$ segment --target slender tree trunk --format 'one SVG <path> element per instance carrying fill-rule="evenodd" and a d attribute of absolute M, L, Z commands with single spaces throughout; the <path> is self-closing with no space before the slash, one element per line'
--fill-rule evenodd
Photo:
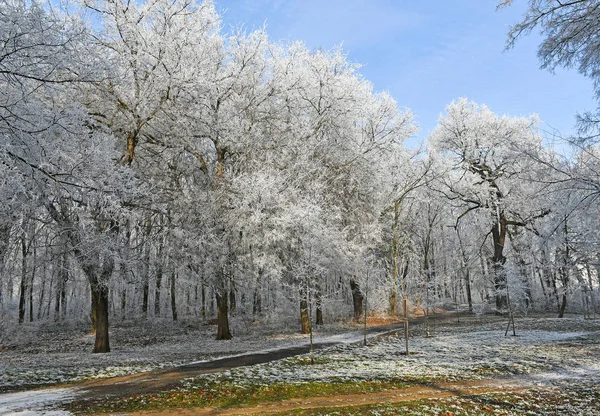
<path fill-rule="evenodd" d="M 160 302 L 162 285 L 163 265 L 163 250 L 164 244 L 161 240 L 158 251 L 155 268 L 155 287 L 154 310 L 154 315 L 159 318 L 160 315 Z"/>
<path fill-rule="evenodd" d="M 353 300 L 354 316 L 354 322 L 360 322 L 360 319 L 363 313 L 363 302 L 364 298 L 362 293 L 357 282 L 353 279 L 350 280 L 350 285 L 352 293 Z"/>
<path fill-rule="evenodd" d="M 142 315 L 145 320 L 148 316 L 148 311 L 149 289 L 149 280 L 146 276 L 146 278 L 144 278 L 142 296 Z"/>
<path fill-rule="evenodd" d="M 65 272 L 64 276 L 65 280 L 62 283 L 61 290 L 60 295 L 61 293 L 61 316 L 63 320 L 66 316 L 67 310 L 67 283 L 66 285 L 68 278 L 68 270 L 65 270 Z"/>
<path fill-rule="evenodd" d="M 586 265 L 586 269 L 588 281 L 588 285 L 590 296 L 590 300 L 592 308 L 591 312 L 595 315 L 597 312 L 597 308 L 593 284 L 591 267 L 589 262 L 587 262 Z M 597 277 L 600 278 L 600 276 Z"/>
<path fill-rule="evenodd" d="M 120 273 L 122 280 L 121 279 L 122 284 L 120 296 L 121 316 L 121 320 L 125 320 L 127 315 L 126 311 L 127 301 L 127 282 L 125 279 L 126 269 L 125 271 L 125 267 L 122 263 L 121 268 L 121 273 Z"/>
<path fill-rule="evenodd" d="M 259 268 L 257 277 L 256 282 L 256 286 L 254 291 L 253 300 L 253 315 L 256 316 L 262 314 L 262 296 L 261 292 L 262 284 L 262 278 L 263 272 L 262 268 Z"/>
<path fill-rule="evenodd" d="M 565 215 L 564 222 L 564 241 L 563 262 L 562 267 L 559 268 L 559 272 L 562 282 L 562 301 L 560 305 L 559 313 L 558 317 L 563 318 L 567 304 L 567 293 L 569 281 L 570 263 L 570 247 L 568 237 L 568 232 L 567 219 Z"/>
<path fill-rule="evenodd" d="M 177 315 L 176 294 L 175 292 L 176 288 L 176 272 L 173 270 L 171 274 L 170 288 L 171 296 L 171 303 L 172 317 L 173 321 L 177 321 L 178 317 Z"/>
<path fill-rule="evenodd" d="M 33 313 L 34 305 L 33 298 L 34 300 L 33 293 L 34 286 L 35 270 L 35 253 L 33 263 L 30 282 L 29 287 L 29 322 L 33 322 L 34 315 Z"/>
<path fill-rule="evenodd" d="M 46 276 L 47 272 L 46 263 L 45 261 L 44 264 L 42 271 L 41 288 L 40 296 L 38 302 L 37 318 L 39 321 L 42 317 L 43 306 L 45 298 L 46 286 Z"/>
<path fill-rule="evenodd" d="M 142 315 L 145 320 L 148 316 L 149 302 L 149 292 L 150 270 L 150 264 L 151 246 L 150 237 L 152 226 L 150 218 L 145 221 L 144 231 L 143 252 L 142 275 Z"/>
<path fill-rule="evenodd" d="M 9 224 L 0 225 L 0 315 L 2 312 L 2 306 L 4 302 L 4 296 L 3 289 L 4 277 L 5 267 L 4 269 L 5 258 L 8 251 L 10 240 L 10 232 L 11 228 Z M 8 292 L 12 296 L 11 290 L 9 286 Z"/>
<path fill-rule="evenodd" d="M 456 230 L 457 236 L 459 241 L 459 245 L 461 250 L 462 260 L 462 266 L 465 272 L 464 275 L 464 279 L 467 298 L 468 305 L 469 309 L 469 312 L 473 313 L 472 295 L 471 291 L 470 272 L 469 263 L 466 251 L 464 247 L 458 226 L 457 225 Z"/>
<path fill-rule="evenodd" d="M 563 293 L 562 298 L 562 299 L 559 310 L 558 318 L 563 318 L 566 309 L 567 303 L 567 297 L 566 293 Z"/>
<path fill-rule="evenodd" d="M 204 284 L 202 284 L 201 289 L 201 299 L 202 305 L 201 310 L 202 318 L 205 319 L 206 319 L 206 288 Z"/>
<path fill-rule="evenodd" d="M 315 295 L 316 307 L 316 322 L 315 320 L 316 325 L 322 325 L 324 324 L 323 320 L 322 301 L 322 297 L 321 288 L 318 284 L 317 286 Z"/>
<path fill-rule="evenodd" d="M 469 310 L 469 312 L 473 313 L 473 306 L 471 288 L 470 276 L 470 272 L 469 269 L 466 269 L 465 276 L 465 282 L 467 299 Z"/>
<path fill-rule="evenodd" d="M 300 303 L 301 330 L 301 334 L 310 334 L 310 323 L 309 318 L 308 307 L 307 294 L 303 290 L 302 297 Z"/>
<path fill-rule="evenodd" d="M 27 273 L 27 245 L 26 236 L 24 232 L 21 236 L 21 252 L 22 256 L 21 269 L 21 280 L 19 294 L 18 319 L 18 323 L 21 324 L 24 322 L 25 314 L 25 309 L 26 295 L 28 287 L 27 282 L 28 278 Z"/>
<path fill-rule="evenodd" d="M 60 319 L 60 312 L 61 288 L 63 283 L 62 272 L 62 255 L 59 261 L 59 269 L 56 276 L 56 289 L 55 287 L 56 292 L 54 296 L 55 297 L 54 314 L 54 319 L 57 323 Z"/>
<path fill-rule="evenodd" d="M 228 294 L 226 290 L 222 293 L 215 291 L 217 306 L 217 340 L 226 340 L 233 339 L 229 328 L 228 311 Z"/>
<path fill-rule="evenodd" d="M 230 279 L 229 301 L 230 308 L 230 311 L 233 315 L 235 312 L 237 307 L 236 300 L 236 294 L 235 285 L 233 279 Z"/>
<path fill-rule="evenodd" d="M 390 313 L 392 316 L 396 316 L 397 304 L 397 298 L 398 276 L 399 273 L 398 268 L 398 254 L 399 239 L 398 235 L 399 215 L 399 202 L 394 203 L 394 216 L 392 229 L 393 233 L 392 238 L 392 268 L 391 283 L 390 306 Z M 355 321 L 356 319 L 356 307 L 355 309 Z M 353 295 L 354 297 L 354 289 L 352 289 Z M 351 285 L 352 287 L 352 280 Z"/>
<path fill-rule="evenodd" d="M 161 295 L 162 273 L 162 267 L 157 268 L 156 277 L 156 285 L 155 289 L 154 308 L 154 313 L 155 317 L 159 317 L 160 315 L 160 305 L 161 307 L 160 300 Z"/>

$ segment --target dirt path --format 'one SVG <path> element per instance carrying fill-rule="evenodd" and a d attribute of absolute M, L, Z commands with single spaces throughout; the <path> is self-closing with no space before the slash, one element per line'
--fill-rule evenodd
<path fill-rule="evenodd" d="M 116 399 L 141 394 L 154 393 L 176 388 L 183 379 L 199 375 L 225 371 L 233 368 L 253 365 L 275 361 L 286 358 L 309 353 L 310 349 L 309 344 L 290 347 L 264 352 L 243 354 L 214 360 L 189 364 L 172 368 L 141 373 L 131 375 L 91 381 L 78 385 L 78 400 L 86 400 L 93 401 L 101 398 Z M 367 332 L 370 338 L 379 336 L 401 330 L 402 324 L 388 325 L 368 328 Z M 342 340 L 333 342 L 319 342 L 314 344 L 314 349 L 317 350 L 342 344 Z M 421 320 L 417 319 L 412 323 L 417 323 Z"/>
<path fill-rule="evenodd" d="M 170 416 L 174 415 L 193 416 L 216 415 L 228 416 L 239 415 L 270 414 L 300 409 L 310 409 L 328 407 L 343 407 L 385 403 L 396 403 L 423 399 L 440 398 L 456 396 L 470 396 L 498 392 L 516 392 L 527 388 L 528 383 L 512 379 L 494 379 L 445 383 L 441 383 L 428 386 L 417 386 L 401 389 L 372 393 L 339 395 L 294 399 L 252 407 L 226 409 L 214 408 L 173 409 L 160 411 L 141 411 L 126 414 L 134 416 Z"/>
<path fill-rule="evenodd" d="M 308 353 L 309 345 L 295 346 L 262 353 L 252 353 L 185 365 L 163 370 L 158 370 L 130 375 L 86 382 L 79 385 L 81 399 L 92 399 L 100 397 L 113 399 L 141 394 L 153 393 L 168 390 L 177 386 L 183 379 L 199 375 L 225 371 L 234 368 L 259 364 Z M 315 350 L 337 345 L 337 342 L 313 344 Z"/>

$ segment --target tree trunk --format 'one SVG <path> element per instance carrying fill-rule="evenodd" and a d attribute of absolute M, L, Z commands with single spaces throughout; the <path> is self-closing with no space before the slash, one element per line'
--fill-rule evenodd
<path fill-rule="evenodd" d="M 254 291 L 253 300 L 253 316 L 259 315 L 262 313 L 261 284 L 263 271 L 262 268 L 259 268 L 257 277 L 256 282 L 256 286 Z"/>
<path fill-rule="evenodd" d="M 26 236 L 24 232 L 21 237 L 21 252 L 22 256 L 21 271 L 21 280 L 19 294 L 18 319 L 18 323 L 21 324 L 24 322 L 25 314 L 25 309 L 26 295 L 28 287 L 27 282 L 28 279 L 27 274 L 27 247 Z"/>
<path fill-rule="evenodd" d="M 223 294 L 217 291 L 215 292 L 217 304 L 217 340 L 226 340 L 233 339 L 229 329 L 228 312 L 228 294 L 225 290 Z"/>
<path fill-rule="evenodd" d="M 175 288 L 176 275 L 175 271 L 172 271 L 171 278 L 170 286 L 171 298 L 171 303 L 172 317 L 173 321 L 177 321 L 178 318 L 177 313 L 176 299 Z"/>
<path fill-rule="evenodd" d="M 308 309 L 308 303 L 306 293 L 303 293 L 300 303 L 301 330 L 301 334 L 310 334 L 310 325 Z"/>
<path fill-rule="evenodd" d="M 122 287 L 121 288 L 120 299 L 121 315 L 121 319 L 124 320 L 126 319 L 127 294 L 127 271 L 125 261 L 122 261 L 120 265 L 120 271 L 119 273 Z"/>
<path fill-rule="evenodd" d="M 146 319 L 148 315 L 148 310 L 149 288 L 149 280 L 146 276 L 143 281 L 142 308 L 142 315 L 144 319 Z"/>
<path fill-rule="evenodd" d="M 47 273 L 46 262 L 44 262 L 42 273 L 41 288 L 41 292 L 38 301 L 37 319 L 40 320 L 42 317 L 42 313 L 45 297 L 46 287 L 46 283 L 45 278 Z M 1 305 L 1 300 L 0 303 Z"/>
<path fill-rule="evenodd" d="M 91 284 L 91 289 L 94 308 L 93 309 L 93 315 L 95 315 L 96 329 L 96 335 L 93 353 L 105 353 L 110 352 L 109 337 L 109 292 L 107 286 L 96 282 Z"/>
<path fill-rule="evenodd" d="M 98 308 L 98 292 L 93 289 L 93 287 L 92 286 L 91 295 L 91 311 L 90 316 L 92 324 L 92 327 L 91 332 L 95 334 L 97 332 L 98 322 L 98 314 L 97 316 Z"/>
<path fill-rule="evenodd" d="M 353 300 L 354 316 L 354 322 L 360 322 L 360 319 L 363 313 L 363 302 L 364 298 L 359 287 L 358 283 L 353 279 L 351 279 L 350 282 Z"/>
<path fill-rule="evenodd" d="M 394 205 L 394 217 L 392 229 L 393 233 L 392 240 L 392 269 L 390 303 L 390 314 L 395 317 L 397 306 L 397 298 L 398 276 L 399 273 L 398 268 L 398 244 L 399 246 L 398 238 L 399 208 L 399 204 L 397 201 Z M 356 304 L 355 307 L 355 321 L 356 319 Z M 354 296 L 354 288 L 352 288 L 353 298 Z M 361 306 L 361 315 L 362 313 L 362 304 Z M 352 280 L 351 282 L 351 288 L 352 286 Z"/>
<path fill-rule="evenodd" d="M 322 325 L 324 324 L 323 320 L 322 303 L 322 296 L 320 286 L 317 285 L 317 288 L 315 296 L 316 304 L 316 322 L 315 320 L 316 325 Z"/>
<path fill-rule="evenodd" d="M 148 316 L 149 302 L 149 292 L 150 270 L 150 264 L 151 246 L 150 237 L 152 226 L 150 218 L 148 218 L 145 223 L 144 236 L 144 241 L 142 271 L 142 315 L 145 320 Z"/>
<path fill-rule="evenodd" d="M 229 301 L 230 311 L 233 315 L 235 313 L 237 306 L 236 302 L 235 285 L 232 279 L 230 280 Z"/>
<path fill-rule="evenodd" d="M 506 259 L 503 255 L 506 233 L 506 220 L 502 214 L 500 214 L 499 218 L 492 227 L 492 231 L 494 250 L 494 254 L 492 259 L 494 274 L 494 282 L 496 306 L 497 311 L 500 312 L 504 311 L 508 309 L 507 289 L 506 273 L 505 275 L 504 264 Z"/>
<path fill-rule="evenodd" d="M 470 274 L 469 269 L 466 269 L 465 276 L 465 281 L 467 298 L 469 310 L 472 314 L 473 310 L 472 295 L 471 291 Z"/>
<path fill-rule="evenodd" d="M 154 308 L 154 316 L 159 318 L 160 314 L 160 300 L 161 294 L 162 276 L 163 272 L 162 263 L 162 250 L 159 250 L 159 256 L 157 260 L 156 269 L 155 291 Z"/>
<path fill-rule="evenodd" d="M 8 251 L 10 235 L 10 225 L 2 224 L 4 225 L 0 225 L 0 308 L 4 301 L 3 287 L 4 277 L 4 270 L 5 272 L 4 263 L 5 257 Z M 10 293 L 10 287 L 7 292 Z"/>
<path fill-rule="evenodd" d="M 562 301 L 560 305 L 559 311 L 558 318 L 563 318 L 567 304 L 567 298 L 566 293 L 563 293 L 562 297 Z"/>
<path fill-rule="evenodd" d="M 31 275 L 29 282 L 29 322 L 33 322 L 33 308 L 34 310 L 33 294 L 35 275 L 36 270 L 37 266 L 36 262 L 37 256 L 37 250 L 34 244 L 33 249 L 32 258 L 33 256 Z"/>

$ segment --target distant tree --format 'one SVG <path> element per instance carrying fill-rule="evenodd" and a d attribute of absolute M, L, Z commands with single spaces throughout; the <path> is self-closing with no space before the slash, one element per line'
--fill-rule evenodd
<path fill-rule="evenodd" d="M 446 107 L 447 115 L 440 118 L 439 124 L 430 136 L 430 144 L 433 151 L 440 152 L 448 158 L 448 174 L 438 177 L 438 189 L 446 194 L 450 201 L 461 201 L 464 205 L 464 211 L 457 217 L 457 222 L 473 211 L 482 211 L 487 214 L 493 243 L 493 256 L 491 260 L 494 270 L 497 309 L 501 310 L 507 308 L 506 279 L 504 265 L 506 258 L 504 254 L 508 228 L 512 226 L 523 227 L 535 219 L 545 215 L 549 212 L 535 204 L 534 196 L 537 192 L 530 186 L 526 185 L 527 176 L 534 168 L 528 154 L 536 152 L 540 145 L 540 138 L 532 128 L 535 124 L 535 119 L 499 117 L 487 108 L 462 98 Z"/>
<path fill-rule="evenodd" d="M 541 62 L 542 68 L 552 71 L 558 67 L 575 68 L 583 75 L 593 80 L 596 99 L 600 100 L 600 29 L 600 0 L 576 0 L 568 1 L 546 0 L 528 0 L 529 6 L 522 21 L 512 26 L 508 34 L 507 47 L 512 47 L 521 37 L 530 33 L 535 29 L 539 29 L 543 38 L 538 50 L 538 56 Z M 580 134 L 579 141 L 597 141 L 600 137 L 600 107 L 594 112 L 588 112 L 578 116 L 578 125 Z M 498 4 L 499 8 L 510 6 L 515 0 L 503 0 Z"/>

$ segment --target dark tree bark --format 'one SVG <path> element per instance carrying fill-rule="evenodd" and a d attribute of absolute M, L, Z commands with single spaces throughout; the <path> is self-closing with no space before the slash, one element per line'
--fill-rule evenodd
<path fill-rule="evenodd" d="M 206 289 L 204 284 L 202 284 L 201 291 L 201 300 L 202 304 L 201 309 L 202 318 L 205 319 L 206 317 Z"/>
<path fill-rule="evenodd" d="M 93 353 L 102 353 L 110 351 L 108 331 L 109 325 L 109 313 L 108 282 L 114 269 L 115 261 L 113 253 L 106 251 L 92 243 L 84 244 L 81 232 L 76 223 L 70 218 L 66 212 L 59 212 L 52 203 L 46 202 L 46 208 L 53 219 L 61 226 L 71 242 L 74 255 L 81 267 L 90 284 L 93 302 L 93 313 L 96 319 L 96 338 Z M 118 230 L 117 225 L 110 221 L 97 220 L 97 232 L 114 237 Z"/>
<path fill-rule="evenodd" d="M 19 294 L 18 319 L 18 323 L 21 324 L 24 322 L 25 314 L 25 309 L 26 295 L 28 287 L 27 264 L 27 256 L 28 252 L 25 232 L 21 236 L 21 253 L 22 257 L 21 268 L 21 280 Z M 25 226 L 25 220 L 24 223 Z"/>
<path fill-rule="evenodd" d="M 308 303 L 306 295 L 306 293 L 304 293 L 300 303 L 301 328 L 301 333 L 304 334 L 309 334 L 310 332 L 310 325 L 308 309 Z"/>
<path fill-rule="evenodd" d="M 227 291 L 223 291 L 223 293 L 217 291 L 215 292 L 217 304 L 217 340 L 226 340 L 233 339 L 229 328 L 228 313 L 228 295 Z"/>
<path fill-rule="evenodd" d="M 7 224 L 2 224 L 0 227 L 0 282 L 4 282 L 4 263 L 5 257 L 8 251 L 10 235 L 10 231 L 11 227 Z M 0 284 L 0 304 L 2 306 L 4 295 L 2 290 L 4 285 Z M 12 295 L 9 287 L 9 293 Z M 12 284 L 9 286 L 12 287 Z"/>
<path fill-rule="evenodd" d="M 323 319 L 322 302 L 322 297 L 321 290 L 319 285 L 317 285 L 317 288 L 315 296 L 316 306 L 316 319 L 315 321 L 316 325 L 323 325 L 324 323 Z"/>
<path fill-rule="evenodd" d="M 354 322 L 360 322 L 360 319 L 363 313 L 363 303 L 364 297 L 361 291 L 357 282 L 353 279 L 350 280 L 350 285 L 352 293 L 353 300 L 354 316 Z"/>
<path fill-rule="evenodd" d="M 468 259 L 466 251 L 462 242 L 462 239 L 460 233 L 458 225 L 456 231 L 459 242 L 459 246 L 460 246 L 463 263 L 464 275 L 464 280 L 469 310 L 469 312 L 473 312 L 472 298 L 470 276 L 470 271 Z"/>
<path fill-rule="evenodd" d="M 98 292 L 92 289 L 91 292 L 91 309 L 90 316 L 92 324 L 92 333 L 96 333 L 97 332 L 98 322 L 98 318 L 97 314 L 98 308 Z"/>
<path fill-rule="evenodd" d="M 571 260 L 570 259 L 570 247 L 568 237 L 568 232 L 567 219 L 565 216 L 564 223 L 564 249 L 562 255 L 562 263 L 563 263 L 559 269 L 559 274 L 561 278 L 562 284 L 562 300 L 560 306 L 559 313 L 558 317 L 563 319 L 567 304 L 567 293 L 569 282 L 569 276 Z"/>
<path fill-rule="evenodd" d="M 154 315 L 159 318 L 160 315 L 160 302 L 162 285 L 163 269 L 163 259 L 164 247 L 164 243 L 161 239 L 158 249 L 157 257 L 155 264 L 155 287 L 154 310 Z"/>
<path fill-rule="evenodd" d="M 94 311 L 96 318 L 96 335 L 93 353 L 105 353 L 110 352 L 109 335 L 109 291 L 107 286 L 99 282 L 91 283 L 92 298 L 95 299 L 95 304 Z"/>
<path fill-rule="evenodd" d="M 261 292 L 262 284 L 261 286 L 263 270 L 259 268 L 257 277 L 256 281 L 256 285 L 253 296 L 253 316 L 260 315 L 262 312 L 262 297 Z"/>
<path fill-rule="evenodd" d="M 230 311 L 233 315 L 235 312 L 237 307 L 235 285 L 232 278 L 230 280 L 229 301 Z"/>
<path fill-rule="evenodd" d="M 163 272 L 161 260 L 159 259 L 157 263 L 156 270 L 156 284 L 155 288 L 154 309 L 154 313 L 155 317 L 160 317 L 160 300 L 161 294 L 162 276 Z"/>
<path fill-rule="evenodd" d="M 29 291 L 29 322 L 33 322 L 34 315 L 33 314 L 34 305 L 33 298 L 33 294 L 35 275 L 37 264 L 36 265 L 37 255 L 37 251 L 35 245 L 33 247 L 33 254 L 32 252 L 33 261 L 30 280 L 29 281 L 29 285 L 28 289 Z"/>
<path fill-rule="evenodd" d="M 171 298 L 171 303 L 172 317 L 173 321 L 177 321 L 178 317 L 177 313 L 176 296 L 175 289 L 176 275 L 175 271 L 172 271 L 171 276 L 170 286 Z"/>
<path fill-rule="evenodd" d="M 507 284 L 504 266 L 506 259 L 503 254 L 504 244 L 505 244 L 507 221 L 501 213 L 499 220 L 492 226 L 492 233 L 494 249 L 494 254 L 492 260 L 494 275 L 495 298 L 497 311 L 501 312 L 508 308 L 507 289 Z"/>

